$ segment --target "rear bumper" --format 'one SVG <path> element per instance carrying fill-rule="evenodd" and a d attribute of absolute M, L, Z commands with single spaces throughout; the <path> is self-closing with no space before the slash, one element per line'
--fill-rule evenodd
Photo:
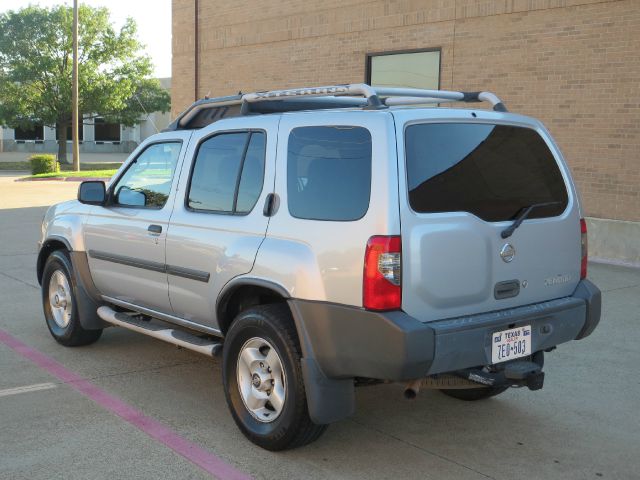
<path fill-rule="evenodd" d="M 340 379 L 363 377 L 399 381 L 418 378 L 428 375 L 491 364 L 491 340 L 493 332 L 525 325 L 532 326 L 532 352 L 544 350 L 569 341 L 586 337 L 594 330 L 600 319 L 600 290 L 588 280 L 582 280 L 572 296 L 526 306 L 481 314 L 425 323 L 419 321 L 402 312 L 375 312 L 332 304 L 299 300 L 289 300 L 299 334 L 304 358 L 308 362 L 313 362 L 326 379 Z"/>

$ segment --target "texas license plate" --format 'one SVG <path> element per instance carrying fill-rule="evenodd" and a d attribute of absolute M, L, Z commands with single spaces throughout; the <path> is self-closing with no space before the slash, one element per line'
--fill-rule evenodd
<path fill-rule="evenodd" d="M 531 325 L 520 327 L 493 333 L 492 342 L 492 363 L 494 364 L 526 356 L 531 355 Z"/>

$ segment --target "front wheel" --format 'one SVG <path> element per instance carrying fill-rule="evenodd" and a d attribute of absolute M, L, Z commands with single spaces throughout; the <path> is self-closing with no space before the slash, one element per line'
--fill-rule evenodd
<path fill-rule="evenodd" d="M 318 425 L 312 422 L 309 416 L 300 362 L 301 354 L 297 335 L 288 307 L 280 303 L 252 308 L 240 313 L 227 333 L 224 344 L 223 377 L 226 399 L 235 422 L 246 437 L 260 447 L 274 451 L 296 448 L 315 441 L 326 429 L 326 425 Z"/>
<path fill-rule="evenodd" d="M 87 330 L 81 326 L 76 299 L 76 292 L 77 288 L 70 259 L 66 252 L 57 249 L 48 257 L 44 268 L 42 280 L 42 303 L 47 326 L 51 334 L 58 343 L 67 346 L 78 346 L 90 344 L 98 340 L 103 329 Z"/>

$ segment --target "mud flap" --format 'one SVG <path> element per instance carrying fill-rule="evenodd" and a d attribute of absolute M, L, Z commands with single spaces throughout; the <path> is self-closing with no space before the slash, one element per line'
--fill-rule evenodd
<path fill-rule="evenodd" d="M 355 388 L 353 379 L 331 379 L 326 377 L 313 358 L 301 358 L 301 364 L 310 418 L 315 424 L 329 424 L 343 419 L 353 414 L 355 410 Z"/>

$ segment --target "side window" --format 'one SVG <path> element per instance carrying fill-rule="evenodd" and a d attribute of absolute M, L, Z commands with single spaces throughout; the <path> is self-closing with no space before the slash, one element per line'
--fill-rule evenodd
<path fill-rule="evenodd" d="M 238 190 L 237 198 L 236 211 L 240 213 L 249 213 L 255 205 L 262 191 L 264 176 L 265 157 L 266 145 L 266 134 L 259 132 L 251 134 L 249 145 L 248 145 L 244 162 L 242 174 Z"/>
<path fill-rule="evenodd" d="M 287 178 L 288 206 L 290 214 L 296 218 L 307 219 L 341 221 L 351 221 L 361 219 L 366 213 L 369 206 L 371 185 L 372 141 L 370 132 L 363 127 L 340 126 L 297 127 L 291 131 L 288 143 L 288 171 Z"/>
<path fill-rule="evenodd" d="M 119 180 L 114 189 L 116 205 L 146 208 L 162 208 L 167 201 L 171 188 L 172 181 L 181 147 L 181 142 L 165 142 L 151 145 L 142 152 Z"/>
<path fill-rule="evenodd" d="M 221 133 L 208 139 L 201 144 L 196 155 L 187 200 L 188 208 L 198 211 L 247 214 L 252 210 L 262 190 L 264 175 L 264 167 L 266 147 L 266 135 L 261 132 Z"/>

